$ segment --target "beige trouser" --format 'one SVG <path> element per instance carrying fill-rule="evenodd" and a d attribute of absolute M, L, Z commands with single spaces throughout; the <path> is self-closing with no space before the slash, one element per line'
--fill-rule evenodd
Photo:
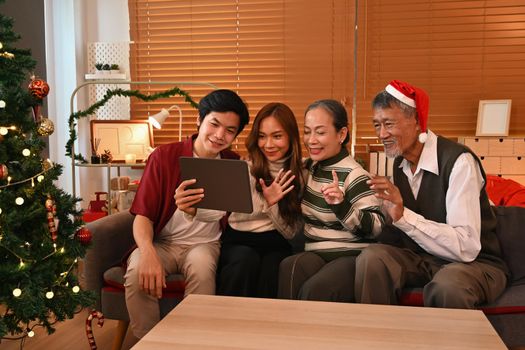
<path fill-rule="evenodd" d="M 193 245 L 178 245 L 168 242 L 154 242 L 154 246 L 167 274 L 182 273 L 185 278 L 185 296 L 191 294 L 206 294 L 211 295 L 215 294 L 215 277 L 220 248 L 219 241 Z M 158 299 L 142 291 L 139 284 L 138 266 L 141 252 L 138 248 L 133 251 L 128 260 L 127 270 L 125 276 L 125 292 L 127 308 L 130 318 L 130 324 L 135 336 L 141 338 L 160 321 L 160 313 Z"/>

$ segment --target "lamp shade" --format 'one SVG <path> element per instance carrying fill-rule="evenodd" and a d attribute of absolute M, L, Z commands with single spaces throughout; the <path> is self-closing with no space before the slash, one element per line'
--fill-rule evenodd
<path fill-rule="evenodd" d="M 161 109 L 161 111 L 156 114 L 153 115 L 148 118 L 149 122 L 157 129 L 161 129 L 161 127 L 164 122 L 169 115 L 169 111 L 166 109 Z"/>

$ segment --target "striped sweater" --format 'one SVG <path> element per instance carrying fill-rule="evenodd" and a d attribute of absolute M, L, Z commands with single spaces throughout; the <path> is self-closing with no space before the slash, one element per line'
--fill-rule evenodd
<path fill-rule="evenodd" d="M 380 210 L 380 200 L 375 197 L 373 192 L 366 183 L 370 176 L 348 153 L 345 148 L 339 154 L 331 158 L 318 162 L 312 162 L 309 158 L 306 163 L 308 173 L 307 183 L 302 202 L 302 210 L 305 221 L 305 233 L 306 239 L 305 250 L 320 252 L 331 253 L 360 250 L 368 245 L 381 231 L 384 221 L 384 217 Z M 332 170 L 336 170 L 339 181 L 339 187 L 345 191 L 344 200 L 339 204 L 331 205 L 326 202 L 321 192 L 321 187 L 332 182 Z"/>

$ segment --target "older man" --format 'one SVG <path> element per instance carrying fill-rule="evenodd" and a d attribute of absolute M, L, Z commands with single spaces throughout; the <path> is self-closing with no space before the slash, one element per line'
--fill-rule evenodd
<path fill-rule="evenodd" d="M 429 98 L 423 90 L 404 82 L 393 80 L 372 102 L 374 127 L 385 148 L 386 156 L 394 158 L 393 183 L 387 177 L 376 177 L 368 182 L 370 187 L 383 202 L 383 209 L 391 219 L 391 224 L 386 226 L 379 240 L 382 244 L 373 245 L 365 249 L 357 259 L 356 272 L 356 299 L 363 303 L 396 304 L 403 287 L 423 287 L 424 305 L 429 306 L 455 308 L 473 308 L 481 303 L 494 301 L 505 288 L 507 269 L 502 259 L 499 244 L 495 234 L 496 218 L 490 206 L 485 189 L 485 174 L 477 157 L 465 146 L 436 135 L 427 129 Z"/>

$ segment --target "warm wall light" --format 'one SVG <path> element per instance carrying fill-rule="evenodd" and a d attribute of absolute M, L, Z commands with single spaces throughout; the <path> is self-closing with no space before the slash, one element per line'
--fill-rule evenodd
<path fill-rule="evenodd" d="M 179 141 L 183 140 L 182 139 L 182 112 L 181 108 L 177 105 L 173 105 L 167 109 L 163 109 L 158 113 L 153 115 L 148 118 L 149 122 L 157 129 L 161 129 L 162 124 L 163 124 L 166 119 L 170 114 L 169 111 L 173 109 L 177 109 L 179 113 Z"/>

